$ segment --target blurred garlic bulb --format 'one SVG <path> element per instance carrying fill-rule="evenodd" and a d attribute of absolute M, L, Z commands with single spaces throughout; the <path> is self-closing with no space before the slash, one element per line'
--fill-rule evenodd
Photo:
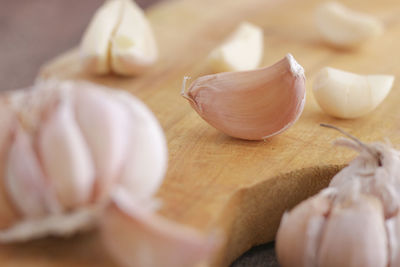
<path fill-rule="evenodd" d="M 220 73 L 201 77 L 194 81 L 186 92 L 184 83 L 181 95 L 188 100 L 191 105 L 202 118 L 214 127 L 224 133 L 233 137 L 250 140 L 262 140 L 283 132 L 295 123 L 300 116 L 304 108 L 306 92 L 304 70 L 289 53 L 286 57 L 269 67 L 249 71 Z"/>
<path fill-rule="evenodd" d="M 368 266 L 373 267 L 398 266 L 400 251 L 399 243 L 400 197 L 400 152 L 382 143 L 365 144 L 347 134 L 351 139 L 339 139 L 335 144 L 347 146 L 357 151 L 361 154 L 334 177 L 329 186 L 318 194 L 304 201 L 283 216 L 277 235 L 276 241 L 277 255 L 280 263 L 283 267 L 294 266 L 340 266 L 345 267 Z"/>
<path fill-rule="evenodd" d="M 45 81 L 34 86 L 31 90 L 11 92 L 0 97 L 0 122 L 2 129 L 0 136 L 0 241 L 5 242 L 26 240 L 50 234 L 65 235 L 90 227 L 95 223 L 117 185 L 123 186 L 131 195 L 132 200 L 139 201 L 150 200 L 161 184 L 166 169 L 167 151 L 164 135 L 156 119 L 145 105 L 127 93 L 84 82 L 69 82 Z"/>

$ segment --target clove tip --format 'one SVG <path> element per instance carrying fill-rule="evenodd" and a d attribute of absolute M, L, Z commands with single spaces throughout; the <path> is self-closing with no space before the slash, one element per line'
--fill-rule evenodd
<path fill-rule="evenodd" d="M 290 69 L 293 75 L 297 77 L 301 77 L 305 78 L 304 69 L 295 59 L 292 54 L 288 53 L 286 56 L 286 58 L 288 61 L 290 65 Z"/>

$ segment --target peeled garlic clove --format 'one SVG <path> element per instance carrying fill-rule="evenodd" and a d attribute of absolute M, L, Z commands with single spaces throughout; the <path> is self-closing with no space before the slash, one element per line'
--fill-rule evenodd
<path fill-rule="evenodd" d="M 102 218 L 100 229 L 103 241 L 110 254 L 123 266 L 128 267 L 156 267 L 160 266 L 169 267 L 191 267 L 202 261 L 207 261 L 212 253 L 217 247 L 218 243 L 215 238 L 208 238 L 203 236 L 195 230 L 169 221 L 155 214 L 154 211 L 145 205 L 133 202 L 130 196 L 130 193 L 121 188 L 113 196 L 113 202 L 106 210 Z"/>
<path fill-rule="evenodd" d="M 133 98 L 128 98 L 124 92 L 120 92 L 114 95 L 119 102 L 127 108 L 128 114 L 132 121 L 132 127 L 129 131 L 131 135 L 127 159 L 121 172 L 120 183 L 138 199 L 146 199 L 157 191 L 163 180 L 167 167 L 168 157 L 166 141 L 162 129 L 157 120 L 148 108 L 141 102 Z"/>
<path fill-rule="evenodd" d="M 94 171 L 93 164 L 88 147 L 78 126 L 75 120 L 72 105 L 68 99 L 63 99 L 44 124 L 39 136 L 39 153 L 43 166 L 44 171 L 50 179 L 53 185 L 60 203 L 67 209 L 78 207 L 80 205 L 87 204 L 91 196 L 92 188 L 94 181 Z"/>
<path fill-rule="evenodd" d="M 83 68 L 85 71 L 96 74 L 106 74 L 110 72 L 110 54 L 111 44 L 110 40 L 118 24 L 122 6 L 122 1 L 112 0 L 107 0 L 103 6 L 98 9 L 85 32 L 81 42 L 80 50 Z"/>
<path fill-rule="evenodd" d="M 191 85 L 187 92 L 182 91 L 182 96 L 186 98 L 199 115 L 214 127 L 228 135 L 242 139 L 255 140 L 262 140 L 280 133 L 287 129 L 296 122 L 303 110 L 306 92 L 304 70 L 289 53 L 287 56 L 272 66 L 250 71 L 222 73 L 200 77 Z"/>
<path fill-rule="evenodd" d="M 100 92 L 94 88 L 88 88 L 88 89 L 77 92 L 75 98 L 76 119 L 88 144 L 96 171 L 96 189 L 96 198 L 103 198 L 108 195 L 112 185 L 119 177 L 123 165 L 127 156 L 129 141 L 131 134 L 129 127 L 128 109 L 113 99 L 103 92 Z"/>
<path fill-rule="evenodd" d="M 321 108 L 327 113 L 338 118 L 356 118 L 365 115 L 375 109 L 385 98 L 389 93 L 392 87 L 394 80 L 394 76 L 388 75 L 360 75 L 332 68 L 326 67 L 317 73 L 313 86 L 313 92 L 316 99 Z"/>
<path fill-rule="evenodd" d="M 321 234 L 331 208 L 334 192 L 334 190 L 326 189 L 325 190 L 313 197 L 305 201 L 304 201 L 289 212 L 284 214 L 281 221 L 277 234 L 276 241 L 276 251 L 281 267 L 289 266 L 308 267 L 317 266 L 317 252 L 321 238 Z"/>
<path fill-rule="evenodd" d="M 251 70 L 257 68 L 261 62 L 263 53 L 263 32 L 261 28 L 248 22 L 242 22 L 231 36 L 221 45 L 212 51 L 208 59 L 211 66 L 214 72 L 223 72 L 234 71 Z"/>
<path fill-rule="evenodd" d="M 359 267 L 357 266 L 374 267 L 387 266 L 388 260 L 388 244 L 383 213 L 382 206 L 378 199 L 371 196 L 362 196 L 355 202 L 337 206 L 332 211 L 326 224 L 319 249 L 318 266 L 336 266 Z"/>
<path fill-rule="evenodd" d="M 24 130 L 19 127 L 16 132 L 14 140 L 10 148 L 7 165 L 6 179 L 5 180 L 8 192 L 13 202 L 21 213 L 26 217 L 38 218 L 44 215 L 49 211 L 46 196 L 48 195 L 44 176 L 39 163 L 36 157 L 35 152 L 32 146 L 32 140 Z"/>
<path fill-rule="evenodd" d="M 134 1 L 128 0 L 120 0 L 122 3 L 122 11 L 119 24 L 111 40 L 111 68 L 115 73 L 123 75 L 134 75 L 142 73 L 155 63 L 158 57 L 158 52 L 156 42 L 150 25 L 143 12 Z"/>
<path fill-rule="evenodd" d="M 315 16 L 316 25 L 321 35 L 327 42 L 340 47 L 352 47 L 360 45 L 366 41 L 381 34 L 384 28 L 382 22 L 369 15 L 353 11 L 349 9 L 337 2 L 327 2 L 322 4 L 316 9 Z"/>

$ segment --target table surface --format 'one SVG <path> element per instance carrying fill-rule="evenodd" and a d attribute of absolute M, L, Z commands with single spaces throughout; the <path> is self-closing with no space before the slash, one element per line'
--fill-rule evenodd
<path fill-rule="evenodd" d="M 77 0 L 51 0 L 22 1 L 8 0 L 0 0 L 0 68 L 0 90 L 6 90 L 28 86 L 33 83 L 40 66 L 52 58 L 78 44 L 84 30 L 96 8 L 102 4 L 103 0 L 87 0 L 83 1 Z M 275 256 L 273 244 L 265 244 L 252 249 L 235 261 L 231 266 L 236 267 L 250 266 L 254 267 L 267 266 L 278 266 Z M 138 4 L 145 8 L 160 0 L 137 0 Z"/>

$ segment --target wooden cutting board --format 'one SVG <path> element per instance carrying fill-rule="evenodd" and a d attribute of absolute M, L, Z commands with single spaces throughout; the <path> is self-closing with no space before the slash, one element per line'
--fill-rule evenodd
<path fill-rule="evenodd" d="M 45 65 L 41 72 L 41 77 L 55 77 L 69 79 L 84 79 L 129 91 L 144 101 L 153 111 L 163 126 L 168 140 L 169 154 L 169 169 L 158 196 L 164 203 L 161 214 L 171 220 L 194 227 L 205 233 L 217 230 L 224 234 L 225 242 L 210 266 L 228 266 L 235 258 L 254 245 L 273 240 L 282 212 L 326 186 L 330 178 L 352 158 L 356 155 L 349 150 L 332 147 L 331 142 L 340 135 L 336 132 L 319 127 L 320 121 L 338 126 L 367 142 L 388 138 L 393 144 L 400 144 L 400 86 L 397 80 L 388 98 L 371 114 L 357 120 L 339 120 L 328 116 L 319 109 L 311 91 L 311 86 L 315 73 L 323 66 L 330 66 L 359 73 L 372 74 L 394 74 L 400 79 L 400 7 L 397 0 L 366 1 L 362 0 L 347 1 L 348 6 L 374 14 L 385 22 L 386 30 L 384 35 L 355 51 L 337 50 L 323 43 L 316 32 L 313 22 L 313 10 L 320 1 L 314 0 L 241 0 L 180 0 L 164 2 L 151 8 L 148 13 L 159 44 L 161 57 L 159 62 L 152 70 L 140 77 L 124 78 L 114 76 L 96 77 L 85 75 L 80 71 L 77 49 L 69 51 Z M 263 65 L 270 65 L 291 52 L 306 71 L 307 81 L 307 102 L 303 113 L 297 124 L 282 134 L 267 140 L 258 142 L 233 139 L 217 131 L 202 120 L 179 94 L 183 76 L 188 75 L 194 79 L 211 71 L 205 63 L 206 56 L 219 43 L 244 19 L 263 27 L 265 35 L 265 52 Z M 24 267 L 116 266 L 104 252 L 95 232 L 63 240 L 52 238 L 15 245 L 0 246 L 0 265 Z"/>

